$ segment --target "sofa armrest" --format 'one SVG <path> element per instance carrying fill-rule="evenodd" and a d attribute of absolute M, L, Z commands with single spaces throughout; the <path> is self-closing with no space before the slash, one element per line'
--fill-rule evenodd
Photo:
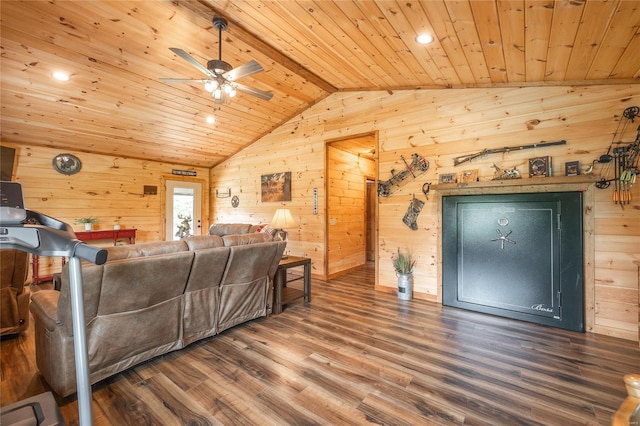
<path fill-rule="evenodd" d="M 60 292 L 53 290 L 42 290 L 33 293 L 31 299 L 30 309 L 36 319 L 40 321 L 45 326 L 47 330 L 53 331 L 58 323 L 57 309 L 59 296 Z"/>

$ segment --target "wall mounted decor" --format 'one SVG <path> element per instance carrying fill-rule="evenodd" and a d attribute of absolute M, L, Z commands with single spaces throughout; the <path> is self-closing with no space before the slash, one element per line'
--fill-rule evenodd
<path fill-rule="evenodd" d="M 66 153 L 57 155 L 53 158 L 52 163 L 53 169 L 62 174 L 68 175 L 72 175 L 77 173 L 81 170 L 82 164 L 79 158 L 71 154 Z"/>
<path fill-rule="evenodd" d="M 417 218 L 421 211 L 425 203 L 424 201 L 417 199 L 414 195 L 409 206 L 403 218 L 403 223 L 413 230 L 417 230 L 418 228 L 417 222 Z"/>
<path fill-rule="evenodd" d="M 403 186 L 428 170 L 429 166 L 429 162 L 423 157 L 414 153 L 412 156 L 412 160 L 409 164 L 401 154 L 401 158 L 406 168 L 398 172 L 393 169 L 391 171 L 392 177 L 386 181 L 378 181 L 378 195 L 387 197 Z"/>
<path fill-rule="evenodd" d="M 454 167 L 464 163 L 472 160 L 476 158 L 485 156 L 489 154 L 498 153 L 507 153 L 513 151 L 517 151 L 527 149 L 540 148 L 550 146 L 562 145 L 566 144 L 566 140 L 562 140 L 554 142 L 549 142 L 541 141 L 540 143 L 524 145 L 506 147 L 491 149 L 484 149 L 478 152 L 457 157 L 454 158 Z"/>
<path fill-rule="evenodd" d="M 476 182 L 478 179 L 478 172 L 477 168 L 472 170 L 466 170 L 460 173 L 458 177 L 458 181 L 459 183 L 463 183 Z"/>
<path fill-rule="evenodd" d="M 153 185 L 144 185 L 143 188 L 143 194 L 146 195 L 157 195 L 157 186 Z"/>
<path fill-rule="evenodd" d="M 276 173 L 261 176 L 261 202 L 270 202 L 291 201 L 291 172 L 285 172 L 281 173 Z"/>
<path fill-rule="evenodd" d="M 519 179 L 521 178 L 520 173 L 515 166 L 510 169 L 503 169 L 499 167 L 496 163 L 493 163 L 492 167 L 496 170 L 492 179 L 493 180 Z"/>
<path fill-rule="evenodd" d="M 548 177 L 552 175 L 551 162 L 551 156 L 544 156 L 542 157 L 536 157 L 529 159 L 529 177 Z"/>
<path fill-rule="evenodd" d="M 231 196 L 231 188 L 222 189 L 218 188 L 215 192 L 217 198 L 227 198 Z"/>
<path fill-rule="evenodd" d="M 565 175 L 568 176 L 576 176 L 580 174 L 580 162 L 578 161 L 572 161 L 570 162 L 566 162 L 565 165 Z"/>
<path fill-rule="evenodd" d="M 638 127 L 635 141 L 625 146 L 619 146 L 623 144 L 622 139 L 629 124 L 634 122 L 635 118 L 640 115 L 640 107 L 635 106 L 624 109 L 622 116 L 625 120 L 621 119 L 615 132 L 611 143 L 606 154 L 600 156 L 599 159 L 594 160 L 593 165 L 597 163 L 605 164 L 602 168 L 600 173 L 601 179 L 594 185 L 599 189 L 607 189 L 613 182 L 613 202 L 616 204 L 629 204 L 631 201 L 631 187 L 635 182 L 640 169 L 640 127 Z M 591 170 L 585 171 L 585 174 L 592 173 L 593 167 Z M 613 145 L 618 145 L 614 149 Z"/>
<path fill-rule="evenodd" d="M 454 173 L 447 173 L 445 174 L 440 174 L 439 177 L 439 183 L 441 184 L 452 183 L 456 183 L 456 174 Z"/>

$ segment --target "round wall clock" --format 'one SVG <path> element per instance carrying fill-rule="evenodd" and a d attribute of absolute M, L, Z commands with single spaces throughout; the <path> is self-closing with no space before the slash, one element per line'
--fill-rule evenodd
<path fill-rule="evenodd" d="M 232 207 L 237 208 L 239 204 L 239 199 L 237 195 L 234 195 L 231 200 Z"/>
<path fill-rule="evenodd" d="M 53 169 L 62 174 L 68 175 L 72 175 L 77 173 L 81 170 L 82 164 L 79 158 L 71 154 L 66 153 L 57 155 L 53 158 L 52 163 Z"/>

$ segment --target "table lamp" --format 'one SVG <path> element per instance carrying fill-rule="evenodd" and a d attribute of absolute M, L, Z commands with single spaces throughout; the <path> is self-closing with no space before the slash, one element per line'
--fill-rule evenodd
<path fill-rule="evenodd" d="M 281 209 L 277 209 L 269 225 L 270 228 L 278 229 L 276 236 L 279 240 L 286 241 L 288 238 L 288 234 L 284 229 L 297 227 L 297 224 L 293 218 L 289 209 L 283 208 Z"/>

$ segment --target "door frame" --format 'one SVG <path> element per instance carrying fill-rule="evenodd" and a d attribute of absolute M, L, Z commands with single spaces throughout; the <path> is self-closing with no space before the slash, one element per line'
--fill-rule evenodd
<path fill-rule="evenodd" d="M 325 177 L 324 188 L 325 192 L 324 219 L 324 279 L 330 279 L 329 270 L 329 257 L 328 253 L 329 241 L 329 201 L 331 190 L 329 183 L 328 172 L 328 150 L 332 143 L 342 141 L 359 138 L 365 136 L 372 136 L 374 140 L 374 148 L 375 176 L 379 176 L 379 132 L 375 130 L 368 132 L 353 134 L 347 136 L 325 140 L 324 153 L 324 167 Z M 376 190 L 375 198 L 374 221 L 374 227 L 373 231 L 374 235 L 374 288 L 378 288 L 379 272 L 379 246 L 378 242 L 379 218 L 379 198 Z M 364 183 L 366 187 L 366 179 L 371 177 L 367 176 Z"/>
<path fill-rule="evenodd" d="M 201 199 L 201 225 L 204 234 L 210 225 L 210 216 L 209 212 L 210 200 L 209 181 L 205 179 L 201 179 L 189 177 L 170 175 L 162 176 L 161 194 L 161 215 L 160 219 L 161 223 L 161 241 L 166 241 L 166 227 L 167 217 L 166 194 L 166 189 L 167 181 L 172 181 L 198 183 L 201 184 L 202 190 Z"/>

